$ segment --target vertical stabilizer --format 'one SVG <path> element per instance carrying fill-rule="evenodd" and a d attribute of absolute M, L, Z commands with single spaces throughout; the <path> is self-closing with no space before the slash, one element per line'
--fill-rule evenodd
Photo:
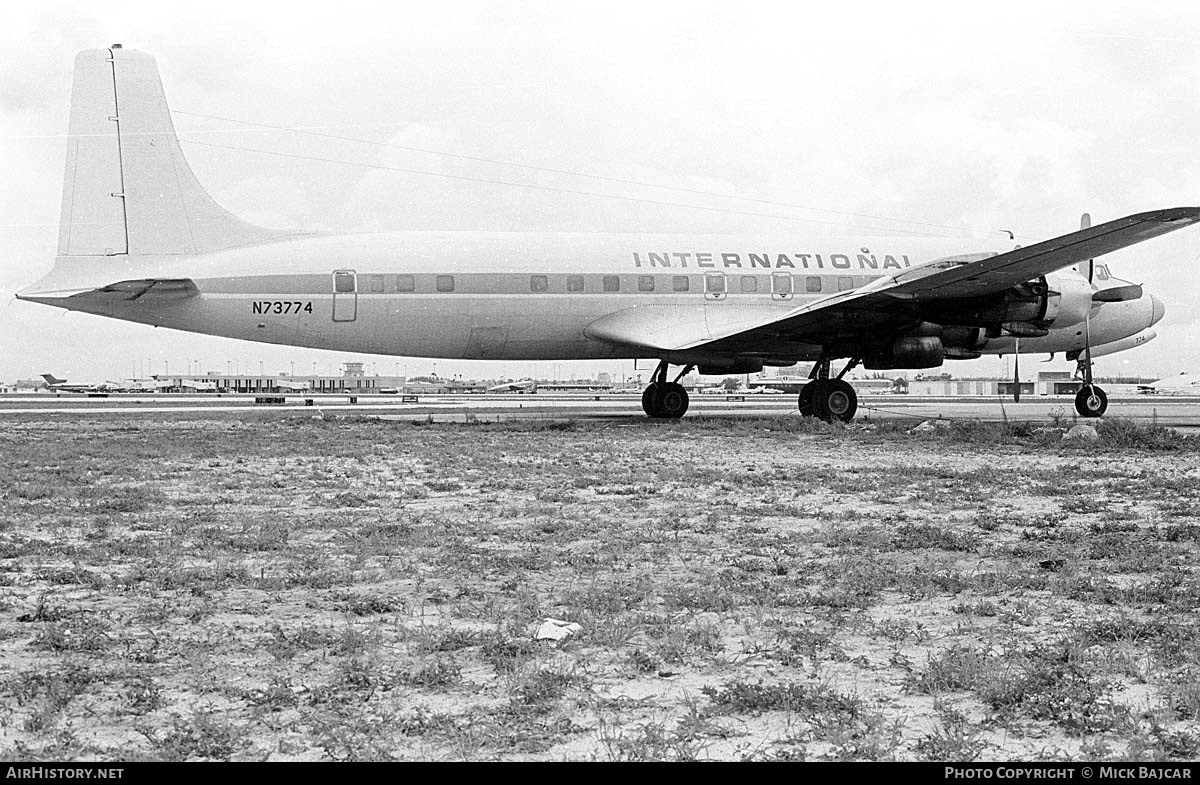
<path fill-rule="evenodd" d="M 111 49 L 87 50 L 77 55 L 73 83 L 59 243 L 59 256 L 187 255 L 278 239 L 290 233 L 257 227 L 240 220 L 216 204 L 194 177 L 179 145 L 154 59 L 147 54 L 115 45 Z"/>

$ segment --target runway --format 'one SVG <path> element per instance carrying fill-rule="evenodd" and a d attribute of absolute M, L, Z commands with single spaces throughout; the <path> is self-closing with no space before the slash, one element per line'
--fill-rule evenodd
<path fill-rule="evenodd" d="M 644 420 L 639 394 L 566 394 L 562 393 L 404 396 L 390 395 L 268 395 L 272 402 L 259 402 L 263 396 L 240 394 L 161 394 L 115 393 L 101 398 L 80 393 L 36 394 L 7 394 L 0 397 L 0 418 L 75 417 L 144 417 L 150 415 L 186 414 L 196 416 L 349 415 L 377 415 L 391 419 L 432 419 L 445 422 L 534 418 L 573 419 L 610 418 Z M 963 419 L 984 421 L 1074 419 L 1073 399 L 1065 396 L 1027 396 L 1018 404 L 1007 398 L 962 398 L 862 395 L 855 421 L 905 418 L 917 421 L 934 418 Z M 1127 396 L 1110 398 L 1108 415 L 1185 430 L 1200 430 L 1200 397 Z M 798 417 L 794 395 L 692 395 L 687 417 Z"/>

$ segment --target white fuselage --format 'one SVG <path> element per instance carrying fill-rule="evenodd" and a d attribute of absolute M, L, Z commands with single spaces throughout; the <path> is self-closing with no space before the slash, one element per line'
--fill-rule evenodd
<path fill-rule="evenodd" d="M 460 359 L 551 360 L 634 357 L 648 354 L 588 337 L 588 324 L 619 311 L 646 305 L 702 308 L 709 323 L 720 324 L 739 312 L 781 313 L 948 255 L 980 250 L 978 240 L 919 238 L 778 238 L 766 241 L 724 236 L 691 236 L 412 232 L 362 235 L 306 236 L 192 256 L 115 256 L 98 265 L 95 257 L 60 257 L 51 275 L 20 294 L 21 298 L 173 329 L 272 343 L 378 354 Z M 1135 335 L 1160 317 L 1147 295 L 1131 302 L 1094 304 L 1090 326 L 1093 346 Z M 68 296 L 122 280 L 191 278 L 200 294 L 186 299 L 72 299 Z M 1021 352 L 1052 352 L 1083 348 L 1083 325 L 1070 325 L 1037 339 L 1021 339 Z M 1012 338 L 995 338 L 978 349 L 988 353 L 1012 352 Z"/>

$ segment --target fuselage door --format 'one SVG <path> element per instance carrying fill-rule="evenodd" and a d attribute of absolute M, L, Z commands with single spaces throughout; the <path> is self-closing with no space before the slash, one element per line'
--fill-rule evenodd
<path fill-rule="evenodd" d="M 333 321 L 338 322 L 354 321 L 356 317 L 357 304 L 356 277 L 354 270 L 338 270 L 333 272 Z"/>
<path fill-rule="evenodd" d="M 778 300 L 788 300 L 792 298 L 793 290 L 793 279 L 791 273 L 783 272 L 777 272 L 772 274 L 772 298 Z"/>
<path fill-rule="evenodd" d="M 704 278 L 705 282 L 705 297 L 709 300 L 724 300 L 727 294 L 727 285 L 726 276 L 722 273 L 707 273 Z"/>

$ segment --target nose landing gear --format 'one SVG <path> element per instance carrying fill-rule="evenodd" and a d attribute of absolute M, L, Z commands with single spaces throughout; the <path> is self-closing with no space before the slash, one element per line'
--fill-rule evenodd
<path fill-rule="evenodd" d="M 1102 416 L 1107 409 L 1108 401 L 1106 393 L 1098 386 L 1093 383 L 1093 377 L 1090 353 L 1090 346 L 1078 357 L 1076 373 L 1083 376 L 1083 385 L 1077 394 L 1075 400 L 1075 407 L 1079 415 L 1085 418 L 1093 418 Z"/>
<path fill-rule="evenodd" d="M 1085 383 L 1075 397 L 1075 407 L 1080 416 L 1087 418 L 1100 417 L 1105 413 L 1108 403 L 1107 395 L 1101 388 L 1093 384 Z"/>
<path fill-rule="evenodd" d="M 1102 416 L 1106 410 L 1108 402 L 1107 397 L 1103 390 L 1094 384 L 1090 332 L 1090 310 L 1085 313 L 1084 326 L 1084 348 L 1077 360 L 1077 374 L 1082 376 L 1084 382 L 1075 399 L 1075 408 L 1081 417 L 1090 418 Z M 1094 260 L 1089 259 L 1087 265 L 1087 280 L 1091 285 L 1095 269 Z M 1081 229 L 1089 228 L 1091 224 L 1090 214 L 1084 213 L 1081 217 Z"/>

